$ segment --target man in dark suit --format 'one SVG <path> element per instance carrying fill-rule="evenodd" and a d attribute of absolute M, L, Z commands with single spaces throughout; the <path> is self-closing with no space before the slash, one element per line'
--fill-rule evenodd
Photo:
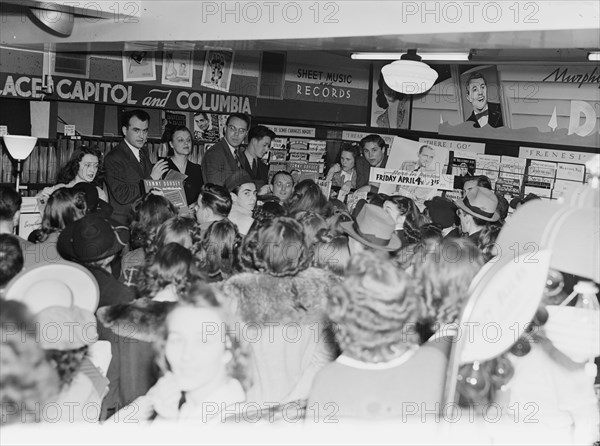
<path fill-rule="evenodd" d="M 132 204 L 143 195 L 143 179 L 150 179 L 159 180 L 168 169 L 168 164 L 164 159 L 152 166 L 147 151 L 144 147 L 147 141 L 148 129 L 150 117 L 144 110 L 131 110 L 123 114 L 122 121 L 122 131 L 124 138 L 116 147 L 109 151 L 104 160 L 106 182 L 108 187 L 109 200 L 114 209 L 113 218 L 119 223 L 127 225 L 131 222 L 133 215 Z"/>
<path fill-rule="evenodd" d="M 202 160 L 201 166 L 203 174 L 204 184 L 210 183 L 224 186 L 226 177 L 227 178 L 237 171 L 242 169 L 242 167 L 238 150 L 244 139 L 249 128 L 250 120 L 249 115 L 238 113 L 234 113 L 229 116 L 227 120 L 223 138 L 209 149 L 205 154 Z"/>
<path fill-rule="evenodd" d="M 276 136 L 274 132 L 267 127 L 259 125 L 251 128 L 248 134 L 248 146 L 240 155 L 240 160 L 243 168 L 256 183 L 258 189 L 268 183 L 268 173 L 269 167 L 261 160 L 270 149 L 272 141 Z"/>
<path fill-rule="evenodd" d="M 475 123 L 473 127 L 478 128 L 484 127 L 487 125 L 494 128 L 503 127 L 503 122 L 500 104 L 494 103 L 489 103 L 487 99 L 487 84 L 483 74 L 476 72 L 470 75 L 466 82 L 467 99 L 473 106 L 473 111 L 467 120 Z"/>

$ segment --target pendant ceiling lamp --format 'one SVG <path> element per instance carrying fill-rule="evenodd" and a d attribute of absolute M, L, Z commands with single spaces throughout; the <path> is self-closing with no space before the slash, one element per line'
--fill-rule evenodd
<path fill-rule="evenodd" d="M 417 55 L 416 50 L 409 50 L 406 54 L 401 57 L 401 59 L 384 66 L 381 71 L 387 85 L 394 90 L 401 93 L 411 95 L 424 93 L 430 89 L 433 85 L 438 76 L 437 72 L 421 61 L 421 57 Z"/>

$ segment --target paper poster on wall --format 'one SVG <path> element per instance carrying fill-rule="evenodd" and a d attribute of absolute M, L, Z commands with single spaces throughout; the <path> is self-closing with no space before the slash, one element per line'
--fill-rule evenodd
<path fill-rule="evenodd" d="M 448 168 L 447 173 L 454 176 L 454 189 L 462 189 L 465 182 L 475 175 L 476 167 L 476 154 L 468 151 L 455 150 L 450 152 L 449 158 L 451 161 Z"/>
<path fill-rule="evenodd" d="M 194 115 L 194 139 L 198 141 L 216 142 L 220 139 L 218 115 L 202 112 L 196 112 Z"/>
<path fill-rule="evenodd" d="M 138 46 L 127 43 L 125 43 L 124 51 L 122 56 L 123 82 L 147 81 L 156 80 L 156 70 L 154 56 L 153 52 L 142 50 Z"/>
<path fill-rule="evenodd" d="M 233 68 L 234 54 L 233 49 L 223 48 L 211 48 L 206 51 L 203 73 L 201 81 L 202 86 L 229 93 Z"/>
<path fill-rule="evenodd" d="M 396 179 L 382 183 L 379 192 L 390 195 L 399 194 L 411 198 L 422 210 L 425 201 L 438 194 L 437 189 L 453 189 L 453 175 L 446 175 L 447 163 L 449 153 L 447 149 L 439 147 L 434 147 L 420 142 L 394 136 L 393 144 L 389 149 L 388 159 L 385 168 L 386 172 L 396 170 L 401 172 Z"/>
<path fill-rule="evenodd" d="M 162 84 L 192 88 L 193 68 L 193 52 L 188 50 L 165 50 L 163 55 L 162 72 Z"/>
<path fill-rule="evenodd" d="M 476 156 L 476 175 L 484 175 L 488 177 L 494 185 L 497 180 L 499 175 L 500 165 L 500 156 L 493 155 L 489 155 L 478 153 Z"/>
<path fill-rule="evenodd" d="M 472 67 L 465 65 L 458 68 L 461 70 L 460 81 L 460 87 L 463 94 L 462 98 L 463 102 L 464 118 L 466 122 L 471 122 L 474 128 L 482 128 L 488 126 L 494 128 L 504 127 L 504 122 L 502 110 L 500 103 L 500 90 L 496 65 L 478 66 Z"/>

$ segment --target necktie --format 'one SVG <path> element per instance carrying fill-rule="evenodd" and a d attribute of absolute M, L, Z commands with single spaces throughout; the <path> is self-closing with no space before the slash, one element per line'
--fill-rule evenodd
<path fill-rule="evenodd" d="M 139 152 L 139 163 L 144 177 L 148 176 L 147 175 L 146 167 L 145 161 L 146 157 L 142 149 L 140 149 Z"/>
<path fill-rule="evenodd" d="M 255 157 L 252 162 L 252 176 L 255 177 L 257 176 L 257 162 Z"/>
<path fill-rule="evenodd" d="M 477 114 L 476 112 L 475 117 L 478 120 L 483 117 L 489 115 L 489 110 L 485 110 L 484 112 Z"/>

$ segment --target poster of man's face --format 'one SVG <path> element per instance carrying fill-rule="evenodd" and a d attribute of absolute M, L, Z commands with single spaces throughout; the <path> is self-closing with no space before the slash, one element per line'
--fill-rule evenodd
<path fill-rule="evenodd" d="M 469 68 L 460 75 L 460 80 L 463 93 L 463 107 L 465 115 L 465 121 L 473 123 L 473 127 L 478 128 L 482 128 L 488 126 L 494 128 L 503 127 L 504 123 L 501 106 L 499 100 L 500 96 L 497 69 L 497 66 L 478 66 L 473 68 Z"/>

